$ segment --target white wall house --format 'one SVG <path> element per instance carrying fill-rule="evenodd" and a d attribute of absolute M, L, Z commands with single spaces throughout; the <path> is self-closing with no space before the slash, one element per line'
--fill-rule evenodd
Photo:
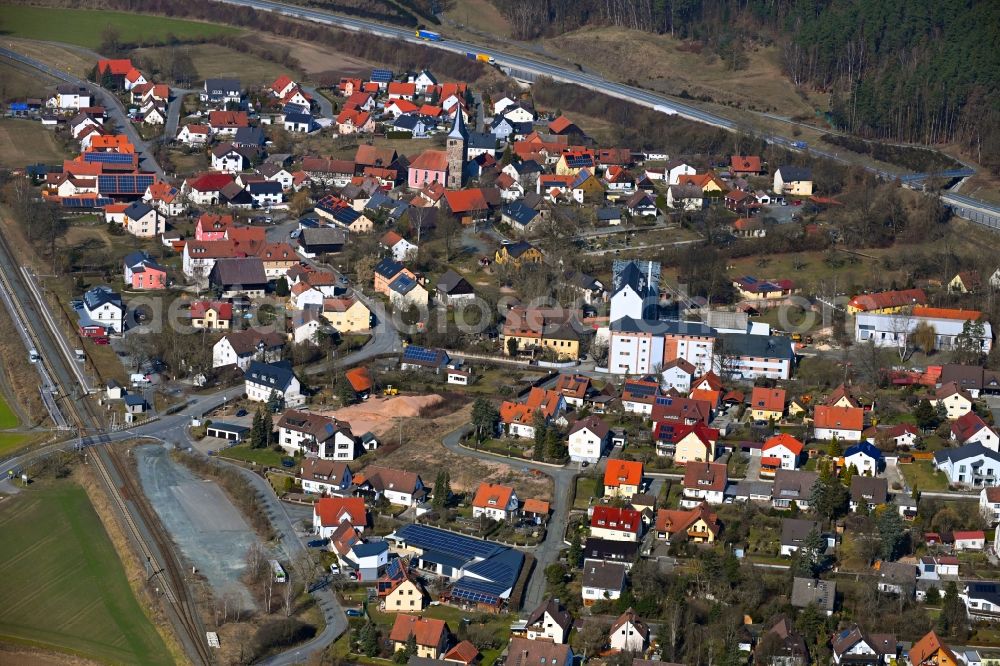
<path fill-rule="evenodd" d="M 578 462 L 586 462 L 590 464 L 597 464 L 605 451 L 610 441 L 610 432 L 608 427 L 602 420 L 595 416 L 591 416 L 576 422 L 571 428 L 568 437 L 568 450 L 571 461 Z"/>

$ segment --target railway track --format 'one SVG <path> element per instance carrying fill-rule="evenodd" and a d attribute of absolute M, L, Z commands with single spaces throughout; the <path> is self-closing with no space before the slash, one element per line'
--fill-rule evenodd
<path fill-rule="evenodd" d="M 61 393 L 67 397 L 56 409 L 53 419 L 79 432 L 83 449 L 91 448 L 93 465 L 107 489 L 112 502 L 120 513 L 130 536 L 137 546 L 149 569 L 149 581 L 159 575 L 159 586 L 167 602 L 166 609 L 192 662 L 199 665 L 210 666 L 215 663 L 199 615 L 184 578 L 184 569 L 174 554 L 172 545 L 120 455 L 111 445 L 100 416 L 90 401 L 73 399 L 75 367 L 68 367 L 69 362 L 59 350 L 58 331 L 48 330 L 38 312 L 33 298 L 6 239 L 0 234 L 0 287 L 9 294 L 16 325 L 23 327 L 27 343 L 29 339 L 41 353 L 40 374 L 51 395 Z M 34 325 L 41 321 L 40 331 Z M 36 316 L 27 315 L 30 309 Z"/>

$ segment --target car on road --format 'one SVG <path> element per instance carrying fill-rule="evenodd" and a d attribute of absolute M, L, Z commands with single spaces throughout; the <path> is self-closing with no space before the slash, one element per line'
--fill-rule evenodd
<path fill-rule="evenodd" d="M 354 617 L 358 618 L 363 617 L 363 610 L 354 608 L 349 608 L 345 610 L 345 614 L 349 617 Z"/>
<path fill-rule="evenodd" d="M 325 538 L 319 539 L 310 540 L 307 544 L 308 547 L 313 548 L 320 548 L 326 546 L 329 542 L 329 540 Z"/>
<path fill-rule="evenodd" d="M 236 412 L 236 416 L 238 417 L 242 417 L 247 415 L 248 413 L 246 409 L 241 409 Z"/>
<path fill-rule="evenodd" d="M 339 566 L 335 563 L 331 564 L 329 568 L 331 573 L 335 574 L 339 574 L 340 570 Z"/>
<path fill-rule="evenodd" d="M 299 238 L 301 234 L 301 230 L 299 229 L 293 229 L 289 234 L 289 238 L 291 239 L 295 239 Z"/>

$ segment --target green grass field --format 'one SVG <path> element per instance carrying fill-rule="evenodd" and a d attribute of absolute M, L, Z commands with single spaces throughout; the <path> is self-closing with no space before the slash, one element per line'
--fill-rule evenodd
<path fill-rule="evenodd" d="M 17 415 L 11 406 L 1 395 L 0 397 L 0 430 L 14 428 L 19 425 L 19 420 Z"/>
<path fill-rule="evenodd" d="M 259 449 L 253 449 L 247 444 L 242 444 L 221 450 L 219 456 L 248 462 L 252 462 L 269 467 L 282 468 L 281 463 L 282 459 L 288 457 L 286 454 L 273 451 L 269 448 Z"/>
<path fill-rule="evenodd" d="M 95 49 L 101 44 L 103 30 L 110 24 L 118 29 L 123 42 L 147 44 L 165 42 L 168 35 L 173 35 L 180 39 L 196 39 L 239 33 L 238 29 L 219 25 L 122 12 L 47 8 L 9 5 L 0 5 L 0 33 L 11 37 L 60 42 Z"/>
<path fill-rule="evenodd" d="M 173 664 L 167 648 L 141 608 L 130 588 L 118 556 L 83 488 L 67 481 L 35 489 L 20 494 L 0 504 L 0 575 L 5 583 L 0 588 L 0 640 L 30 645 L 73 654 L 106 663 Z"/>

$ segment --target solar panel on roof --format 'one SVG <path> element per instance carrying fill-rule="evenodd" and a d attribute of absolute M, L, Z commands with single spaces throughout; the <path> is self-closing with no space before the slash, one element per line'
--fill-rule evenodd
<path fill-rule="evenodd" d="M 629 384 L 627 388 L 632 395 L 639 397 L 644 397 L 652 395 L 656 393 L 657 387 L 640 384 Z"/>
<path fill-rule="evenodd" d="M 479 591 L 472 590 L 462 587 L 456 587 L 452 592 L 452 596 L 475 603 L 484 603 L 494 605 L 499 602 L 499 597 L 494 595 Z"/>
<path fill-rule="evenodd" d="M 84 161 L 92 163 L 104 163 L 127 164 L 133 163 L 134 155 L 130 153 L 102 152 L 89 152 L 84 154 Z"/>

